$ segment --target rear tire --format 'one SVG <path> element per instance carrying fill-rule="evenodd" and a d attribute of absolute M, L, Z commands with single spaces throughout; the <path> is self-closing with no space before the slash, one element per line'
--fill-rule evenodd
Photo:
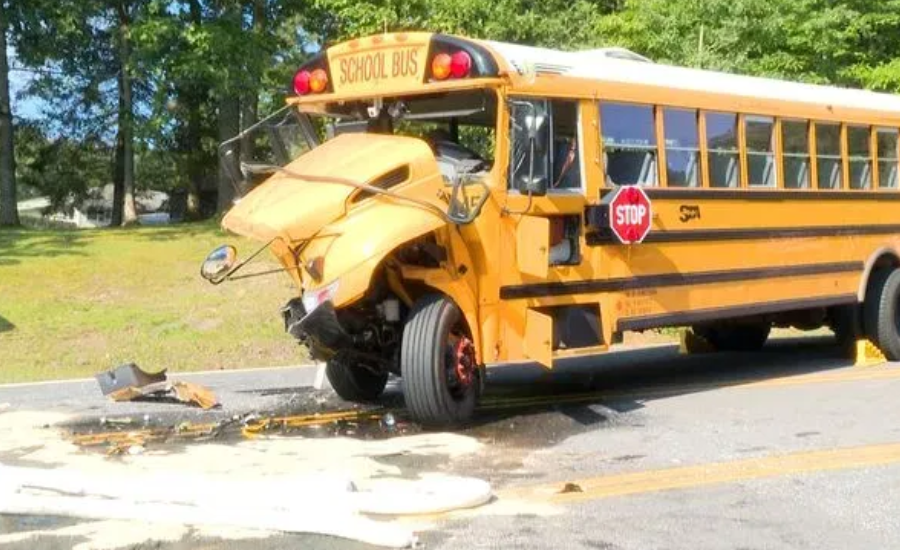
<path fill-rule="evenodd" d="M 378 399 L 385 389 L 388 377 L 386 372 L 376 373 L 365 368 L 354 364 L 349 358 L 340 353 L 326 363 L 326 375 L 332 387 L 339 396 L 346 401 L 362 403 L 374 402 Z"/>
<path fill-rule="evenodd" d="M 888 272 L 875 274 L 878 278 L 867 293 L 865 304 L 865 316 L 868 336 L 881 350 L 890 361 L 900 360 L 900 270 L 895 269 Z"/>
<path fill-rule="evenodd" d="M 462 338 L 471 343 L 460 309 L 449 299 L 440 295 L 429 295 L 421 299 L 412 310 L 405 326 L 402 340 L 400 361 L 404 395 L 408 411 L 413 419 L 426 426 L 449 426 L 464 423 L 472 417 L 480 392 L 480 370 L 477 365 L 472 364 L 466 384 L 457 374 L 456 350 L 454 340 L 458 343 Z M 471 358 L 474 364 L 474 347 Z"/>
<path fill-rule="evenodd" d="M 717 351 L 724 351 L 747 352 L 760 350 L 767 340 L 772 326 L 767 323 L 757 323 L 755 324 L 740 324 L 694 327 L 694 332 L 705 340 Z"/>

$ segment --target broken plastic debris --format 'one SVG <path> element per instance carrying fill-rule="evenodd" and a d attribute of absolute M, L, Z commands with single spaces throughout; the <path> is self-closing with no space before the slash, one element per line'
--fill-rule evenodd
<path fill-rule="evenodd" d="M 117 402 L 126 401 L 132 401 L 137 399 L 172 398 L 183 403 L 194 404 L 204 409 L 209 409 L 218 405 L 218 401 L 214 393 L 209 389 L 198 384 L 181 381 L 172 382 L 167 379 L 165 370 L 158 373 L 148 373 L 142 370 L 135 363 L 129 363 L 96 375 L 102 393 Z"/>

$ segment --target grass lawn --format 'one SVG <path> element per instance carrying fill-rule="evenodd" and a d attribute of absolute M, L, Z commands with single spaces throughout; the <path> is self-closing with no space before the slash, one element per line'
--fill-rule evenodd
<path fill-rule="evenodd" d="M 299 364 L 305 360 L 303 352 L 284 331 L 278 309 L 296 293 L 286 274 L 274 274 L 212 286 L 199 276 L 199 265 L 209 251 L 226 241 L 235 244 L 243 257 L 255 250 L 258 244 L 223 234 L 214 223 L 162 227 L 89 231 L 0 230 L 0 383 L 85 377 L 126 362 L 134 362 L 147 370 L 189 371 Z M 271 256 L 265 253 L 247 267 L 247 272 L 278 267 Z"/>

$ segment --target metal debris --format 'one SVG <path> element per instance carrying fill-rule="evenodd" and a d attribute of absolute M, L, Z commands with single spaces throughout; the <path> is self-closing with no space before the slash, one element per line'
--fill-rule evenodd
<path fill-rule="evenodd" d="M 183 403 L 196 405 L 204 409 L 211 409 L 219 404 L 215 394 L 209 389 L 198 384 L 182 381 L 168 381 L 165 370 L 157 373 L 148 373 L 133 363 L 128 363 L 111 370 L 96 375 L 102 394 L 118 402 L 142 399 L 162 399 L 169 398 Z"/>

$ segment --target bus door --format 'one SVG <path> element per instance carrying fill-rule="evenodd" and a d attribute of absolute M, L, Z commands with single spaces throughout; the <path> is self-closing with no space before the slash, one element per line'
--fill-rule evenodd
<path fill-rule="evenodd" d="M 508 287 L 509 298 L 542 298 L 542 289 L 549 289 L 551 284 L 578 280 L 584 253 L 582 249 L 583 215 L 586 202 L 579 104 L 576 100 L 512 98 L 510 102 L 510 160 L 507 203 L 514 229 L 507 233 L 507 238 L 514 241 L 504 245 L 505 256 L 516 256 L 502 262 L 503 280 Z M 573 304 L 556 307 L 537 304 L 532 300 L 525 312 L 524 354 L 550 368 L 553 356 L 566 349 L 590 347 L 599 344 L 599 314 L 596 306 Z M 585 324 L 585 314 L 594 320 Z"/>

